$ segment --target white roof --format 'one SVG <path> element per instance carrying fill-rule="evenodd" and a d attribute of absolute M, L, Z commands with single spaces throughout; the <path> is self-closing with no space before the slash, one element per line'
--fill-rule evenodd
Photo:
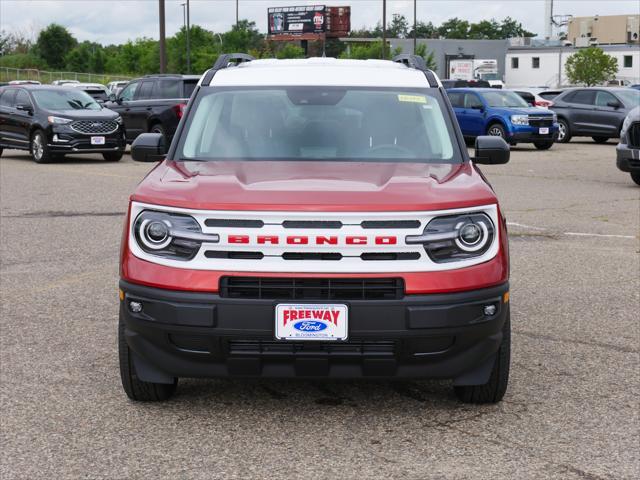
<path fill-rule="evenodd" d="M 270 59 L 256 60 L 219 70 L 212 80 L 211 85 L 220 86 L 282 86 L 305 85 L 328 86 L 355 86 L 421 88 L 428 88 L 429 84 L 423 72 L 395 62 L 380 60 L 346 60 L 331 58 L 310 58 L 281 60 Z"/>

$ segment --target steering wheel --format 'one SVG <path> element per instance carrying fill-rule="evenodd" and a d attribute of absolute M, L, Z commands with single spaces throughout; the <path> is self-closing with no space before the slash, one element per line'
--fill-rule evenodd
<path fill-rule="evenodd" d="M 369 154 L 374 153 L 383 154 L 386 152 L 392 153 L 394 152 L 403 154 L 413 159 L 415 156 L 414 152 L 405 147 L 394 144 L 382 144 L 371 148 L 368 151 Z"/>

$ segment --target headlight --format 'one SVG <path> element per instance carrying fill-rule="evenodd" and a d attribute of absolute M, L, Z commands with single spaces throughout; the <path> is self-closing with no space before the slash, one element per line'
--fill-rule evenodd
<path fill-rule="evenodd" d="M 423 244 L 426 252 L 435 263 L 444 263 L 469 259 L 483 255 L 492 245 L 495 234 L 495 228 L 490 218 L 485 213 L 470 213 L 468 214 L 456 215 L 434 218 L 427 225 L 423 234 L 406 237 L 406 244 Z"/>
<path fill-rule="evenodd" d="M 621 128 L 620 138 L 623 138 L 632 122 L 632 116 L 628 114 L 625 118 Z"/>
<path fill-rule="evenodd" d="M 123 120 L 121 116 L 118 116 L 115 120 L 117 123 L 121 125 L 123 122 Z"/>
<path fill-rule="evenodd" d="M 218 243 L 220 237 L 216 234 L 203 234 L 199 223 L 191 216 L 173 213 L 146 210 L 139 214 L 134 223 L 134 235 L 139 247 L 147 253 L 158 256 L 181 260 L 190 260 L 197 254 L 203 242 Z"/>
<path fill-rule="evenodd" d="M 72 122 L 73 120 L 65 118 L 53 116 L 48 116 L 47 119 L 50 124 L 60 124 L 60 125 L 64 124 L 68 124 Z"/>
<path fill-rule="evenodd" d="M 515 125 L 527 125 L 529 124 L 529 120 L 527 115 L 512 115 L 511 118 L 511 122 Z"/>

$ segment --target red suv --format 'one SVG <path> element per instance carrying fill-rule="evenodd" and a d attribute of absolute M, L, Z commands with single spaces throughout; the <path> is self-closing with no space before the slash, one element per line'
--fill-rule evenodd
<path fill-rule="evenodd" d="M 475 157 L 471 160 L 443 86 L 420 57 L 402 55 L 391 61 L 359 61 L 312 58 L 304 60 L 255 60 L 244 54 L 223 55 L 201 80 L 191 98 L 166 156 L 163 135 L 143 134 L 133 143 L 132 156 L 137 161 L 160 161 L 132 194 L 121 249 L 119 348 L 122 382 L 127 395 L 134 400 L 165 400 L 175 392 L 179 377 L 414 378 L 450 378 L 461 401 L 476 403 L 500 401 L 507 388 L 510 353 L 508 231 L 495 194 L 475 164 L 507 163 L 510 147 L 499 137 L 477 137 Z"/>

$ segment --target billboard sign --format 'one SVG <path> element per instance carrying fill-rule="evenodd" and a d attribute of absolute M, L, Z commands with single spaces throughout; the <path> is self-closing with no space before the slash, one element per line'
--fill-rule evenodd
<path fill-rule="evenodd" d="M 321 34 L 326 32 L 326 7 L 323 5 L 314 5 L 312 6 L 286 7 L 276 7 L 268 9 L 268 31 L 269 35 L 277 35 L 284 34 L 289 35 L 314 34 Z"/>

